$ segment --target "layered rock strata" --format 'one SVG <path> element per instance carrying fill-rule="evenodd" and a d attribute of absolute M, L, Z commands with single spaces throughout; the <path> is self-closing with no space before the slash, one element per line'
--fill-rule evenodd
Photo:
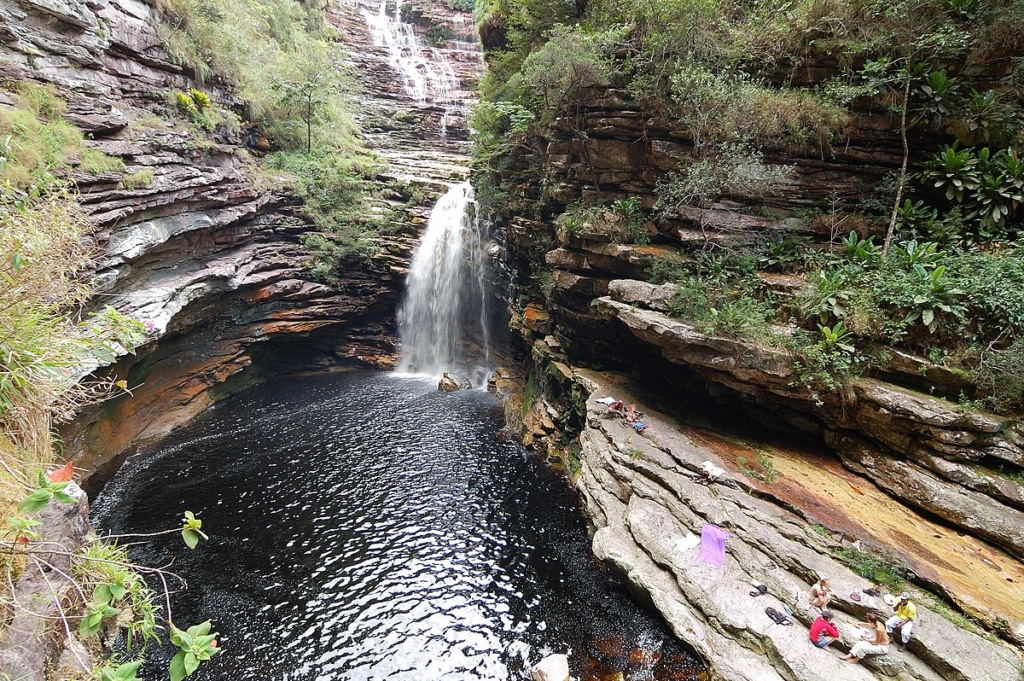
<path fill-rule="evenodd" d="M 835 526 L 882 549 L 892 549 L 925 582 L 1010 639 L 1024 643 L 1024 617 L 1006 601 L 986 596 L 985 589 L 1018 591 L 1015 577 L 1023 557 L 1024 488 L 1013 473 L 1021 470 L 1024 434 L 1016 420 L 961 405 L 954 400 L 974 390 L 965 376 L 902 350 L 888 349 L 881 367 L 843 392 L 817 389 L 802 382 L 786 350 L 704 334 L 668 314 L 676 288 L 645 283 L 652 264 L 665 257 L 686 259 L 712 244 L 740 244 L 779 234 L 802 233 L 825 248 L 838 223 L 846 231 L 871 229 L 858 211 L 874 196 L 880 180 L 900 164 L 899 136 L 884 112 L 855 111 L 836 148 L 819 150 L 768 144 L 764 162 L 791 169 L 782 185 L 768 197 L 729 196 L 701 209 L 687 209 L 644 225 L 650 245 L 629 244 L 620 227 L 597 214 L 570 229 L 552 218 L 580 199 L 586 204 L 636 197 L 645 208 L 653 207 L 658 183 L 681 166 L 693 148 L 688 133 L 670 118 L 643 110 L 621 90 L 606 88 L 585 91 L 574 114 L 557 118 L 544 135 L 519 148 L 516 169 L 539 168 L 543 182 L 515 186 L 522 198 L 547 201 L 543 219 L 507 215 L 506 234 L 521 272 L 549 283 L 538 296 L 513 303 L 513 322 L 545 376 L 564 373 L 559 367 L 580 363 L 630 371 L 669 384 L 679 404 L 698 400 L 776 431 L 801 434 L 832 463 L 840 460 L 855 478 L 886 491 L 898 508 L 939 518 L 945 528 L 982 539 L 980 551 L 995 558 L 1005 576 L 977 586 L 920 558 L 914 535 L 873 537 L 862 524 L 833 519 Z M 801 276 L 760 273 L 780 299 L 792 298 L 806 283 Z M 911 138 L 912 160 L 936 140 Z M 543 432 L 527 435 L 547 448 Z M 792 330 L 778 327 L 779 336 Z"/>
<path fill-rule="evenodd" d="M 577 370 L 572 379 L 586 395 L 586 421 L 580 434 L 582 469 L 575 482 L 595 527 L 594 553 L 622 573 L 635 589 L 658 608 L 679 637 L 692 645 L 707 662 L 714 678 L 744 681 L 842 679 L 888 679 L 1010 681 L 1022 678 L 1021 664 L 1016 654 L 1005 646 L 961 629 L 918 602 L 919 622 L 907 651 L 867 657 L 861 667 L 842 662 L 837 654 L 811 646 L 806 629 L 816 615 L 806 606 L 811 583 L 828 576 L 838 595 L 831 605 L 843 636 L 835 646 L 845 652 L 860 636 L 856 624 L 870 609 L 844 595 L 872 586 L 830 556 L 830 540 L 813 531 L 803 519 L 758 495 L 735 471 L 735 464 L 722 457 L 693 430 L 639 402 L 624 383 L 596 372 Z M 730 532 L 722 570 L 698 560 L 697 549 L 684 541 L 688 533 L 699 536 L 704 523 L 712 523 Z M 640 434 L 596 399 L 607 393 L 638 404 L 649 427 Z M 779 626 L 764 613 L 767 606 L 783 611 L 783 604 L 794 610 L 795 626 Z M 728 471 L 714 481 L 707 478 L 705 461 Z M 756 582 L 767 585 L 766 597 L 748 595 Z M 888 608 L 879 601 L 873 611 L 887 618 Z"/>
<path fill-rule="evenodd" d="M 365 92 L 357 108 L 371 148 L 381 156 L 385 169 L 370 194 L 397 180 L 419 187 L 420 205 L 410 205 L 386 238 L 378 238 L 371 262 L 351 262 L 333 287 L 311 280 L 300 236 L 315 230 L 285 178 L 255 176 L 257 156 L 267 143 L 255 136 L 220 132 L 212 138 L 192 130 L 167 104 L 171 92 L 195 85 L 188 71 L 172 62 L 161 43 L 158 11 L 152 3 L 134 0 L 56 3 L 0 1 L 0 80 L 48 83 L 69 103 L 66 118 L 87 133 L 86 145 L 123 160 L 125 170 L 95 175 L 80 171 L 73 174 L 82 205 L 92 216 L 99 250 L 97 304 L 111 304 L 151 328 L 150 341 L 113 369 L 132 388 L 132 395 L 87 411 L 65 433 L 68 448 L 86 468 L 95 469 L 139 438 L 157 436 L 201 411 L 227 389 L 257 376 L 240 376 L 253 363 L 285 361 L 310 367 L 349 359 L 385 366 L 394 358 L 394 312 L 416 237 L 428 214 L 427 204 L 449 181 L 466 177 L 464 138 L 459 121 L 450 121 L 451 141 L 441 138 L 439 122 L 443 109 L 430 102 L 411 102 L 384 49 L 376 45 L 357 2 L 342 5 L 328 14 L 350 54 Z M 216 104 L 241 111 L 245 107 L 228 90 L 204 85 Z M 455 77 L 463 93 L 482 63 L 464 57 Z M 408 197 L 386 192 L 374 211 L 405 207 Z M 372 121 L 397 120 L 397 125 L 372 126 Z M 402 152 L 414 139 L 420 151 Z"/>

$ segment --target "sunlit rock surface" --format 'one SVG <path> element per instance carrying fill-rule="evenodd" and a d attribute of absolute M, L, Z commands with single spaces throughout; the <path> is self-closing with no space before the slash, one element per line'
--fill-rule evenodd
<path fill-rule="evenodd" d="M 721 678 L 743 681 L 889 678 L 1008 681 L 1020 678 L 1019 658 L 1008 647 L 959 628 L 917 600 L 920 623 L 905 653 L 892 648 L 887 656 L 869 656 L 861 666 L 846 665 L 834 652 L 815 648 L 808 640 L 807 628 L 816 614 L 805 609 L 811 583 L 828 576 L 837 595 L 831 606 L 843 637 L 837 647 L 844 652 L 859 638 L 855 621 L 862 620 L 868 609 L 845 596 L 872 585 L 829 556 L 832 540 L 815 532 L 805 520 L 788 510 L 787 495 L 804 482 L 807 468 L 780 462 L 779 479 L 769 486 L 752 486 L 720 443 L 638 401 L 627 384 L 612 376 L 578 369 L 575 379 L 588 395 L 583 433 L 582 470 L 575 482 L 595 527 L 594 554 L 614 567 L 655 604 L 679 636 L 694 645 Z M 702 524 L 711 522 L 731 532 L 722 570 L 699 561 L 696 547 L 684 548 L 686 534 L 700 535 Z M 649 427 L 640 434 L 596 400 L 606 393 L 638 404 Z M 932 543 L 936 562 L 957 560 L 957 554 L 978 544 L 947 532 L 947 542 Z M 817 514 L 843 516 L 851 505 L 837 500 L 834 486 L 803 493 L 820 497 Z M 856 495 L 862 518 L 890 514 L 885 495 L 871 489 L 870 495 Z M 795 624 L 787 627 L 775 624 L 764 612 L 769 605 L 782 612 L 784 603 L 794 610 Z M 946 531 L 920 516 L 902 527 L 923 532 Z M 701 467 L 708 460 L 728 472 L 710 483 Z M 767 596 L 749 597 L 753 583 L 767 584 Z M 774 486 L 786 484 L 790 490 L 773 499 Z M 899 525 L 904 516 L 893 518 L 879 533 Z M 1004 600 L 1004 615 L 1021 607 Z M 877 614 L 885 616 L 887 608 L 879 600 Z M 1003 559 L 1002 565 L 1019 572 L 1019 568 Z"/>

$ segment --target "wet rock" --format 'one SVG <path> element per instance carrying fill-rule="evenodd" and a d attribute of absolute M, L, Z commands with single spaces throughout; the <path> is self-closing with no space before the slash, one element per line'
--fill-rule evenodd
<path fill-rule="evenodd" d="M 569 681 L 569 668 L 567 655 L 562 654 L 553 654 L 543 659 L 531 668 L 531 677 L 533 681 Z"/>
<path fill-rule="evenodd" d="M 500 397 L 505 397 L 511 394 L 520 388 L 522 384 L 522 376 L 515 374 L 509 367 L 500 366 L 491 373 L 487 380 L 488 391 Z"/>
<path fill-rule="evenodd" d="M 449 393 L 461 390 L 472 388 L 470 381 L 464 377 L 455 374 L 450 372 L 444 372 L 438 384 L 438 390 L 442 392 Z"/>

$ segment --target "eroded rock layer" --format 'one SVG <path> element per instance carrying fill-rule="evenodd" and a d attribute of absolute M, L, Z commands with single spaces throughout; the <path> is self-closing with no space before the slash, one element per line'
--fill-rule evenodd
<path fill-rule="evenodd" d="M 96 228 L 93 236 L 99 247 L 97 304 L 110 304 L 151 328 L 150 340 L 113 370 L 131 386 L 132 394 L 87 411 L 65 433 L 67 447 L 84 467 L 93 470 L 141 437 L 157 436 L 203 410 L 250 365 L 284 361 L 298 367 L 352 360 L 387 366 L 394 356 L 394 312 L 410 256 L 430 202 L 448 181 L 466 177 L 464 121 L 449 119 L 444 136 L 439 125 L 444 107 L 408 97 L 385 49 L 376 44 L 359 3 L 341 3 L 327 16 L 357 68 L 360 122 L 368 127 L 367 145 L 381 157 L 382 169 L 375 194 L 398 179 L 421 187 L 419 206 L 400 196 L 382 199 L 381 211 L 399 207 L 399 222 L 374 244 L 376 255 L 368 261 L 352 261 L 331 287 L 312 280 L 307 272 L 309 257 L 299 237 L 315 229 L 286 180 L 255 171 L 268 142 L 253 133 L 202 135 L 174 116 L 169 94 L 195 85 L 188 72 L 171 61 L 161 43 L 158 11 L 152 3 L 124 0 L 66 2 L 0 1 L 0 78 L 8 82 L 27 80 L 48 84 L 68 103 L 67 119 L 86 133 L 86 145 L 123 160 L 124 170 L 97 174 L 77 171 L 72 178 Z M 469 88 L 483 63 L 453 42 L 449 50 L 460 66 L 453 74 L 460 93 Z M 207 84 L 202 86 L 218 105 L 244 113 L 244 105 L 229 90 Z M 258 378 L 258 371 L 248 371 L 240 382 Z M 445 8 L 446 21 L 460 18 Z"/>
<path fill-rule="evenodd" d="M 905 652 L 892 647 L 888 655 L 866 657 L 862 667 L 845 664 L 833 653 L 810 646 L 806 629 L 818 612 L 807 607 L 809 586 L 820 578 L 829 577 L 837 595 L 831 606 L 843 636 L 835 646 L 845 651 L 859 638 L 856 623 L 869 611 L 884 612 L 885 605 L 852 600 L 846 595 L 873 586 L 831 557 L 832 542 L 783 506 L 761 497 L 706 435 L 644 405 L 624 382 L 613 376 L 582 370 L 574 372 L 572 381 L 583 389 L 586 418 L 580 437 L 583 450 L 576 486 L 595 525 L 594 548 L 596 555 L 614 566 L 663 613 L 675 632 L 701 652 L 718 678 L 750 681 L 889 678 L 1011 681 L 1021 677 L 1020 661 L 1008 647 L 959 628 L 918 601 L 919 625 Z M 728 530 L 725 561 L 720 569 L 699 559 L 697 545 L 686 537 L 698 538 L 706 522 Z M 640 434 L 597 400 L 605 393 L 640 404 L 648 427 Z M 794 611 L 792 627 L 776 624 L 764 612 L 770 606 L 782 612 L 786 605 Z M 709 480 L 705 461 L 722 468 L 724 474 Z M 766 596 L 750 596 L 754 583 L 767 585 Z"/>

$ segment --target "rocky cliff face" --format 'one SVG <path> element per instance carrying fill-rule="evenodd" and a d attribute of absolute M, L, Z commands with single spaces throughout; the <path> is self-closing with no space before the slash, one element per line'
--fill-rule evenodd
<path fill-rule="evenodd" d="M 645 227 L 653 245 L 623 244 L 613 225 L 585 224 L 573 230 L 558 229 L 554 222 L 510 215 L 505 229 L 521 272 L 550 272 L 545 293 L 513 301 L 514 323 L 530 349 L 537 377 L 558 395 L 544 416 L 550 426 L 583 433 L 581 490 L 599 530 L 594 549 L 639 583 L 639 564 L 657 565 L 660 574 L 641 586 L 670 617 L 678 606 L 662 594 L 716 587 L 670 560 L 671 546 L 661 546 L 661 528 L 680 503 L 714 523 L 704 492 L 625 459 L 632 449 L 648 453 L 649 436 L 634 434 L 617 445 L 621 461 L 610 463 L 605 427 L 579 421 L 579 402 L 573 403 L 573 366 L 587 365 L 627 372 L 669 410 L 684 414 L 696 408 L 745 427 L 756 422 L 764 432 L 798 433 L 813 445 L 790 461 L 793 481 L 755 484 L 759 493 L 780 502 L 774 510 L 757 511 L 755 502 L 740 503 L 742 522 L 775 523 L 760 513 L 785 515 L 790 509 L 846 539 L 892 553 L 914 576 L 1016 643 L 1024 642 L 1024 613 L 1014 604 L 1024 593 L 997 604 L 991 590 L 1017 593 L 1024 539 L 1020 532 L 1024 487 L 1001 472 L 1022 464 L 1022 434 L 1016 419 L 964 407 L 948 399 L 969 388 L 963 378 L 922 358 L 894 349 L 880 369 L 841 392 L 813 391 L 799 383 L 792 356 L 782 350 L 705 334 L 667 314 L 675 285 L 655 286 L 644 281 L 651 263 L 688 245 L 749 243 L 768 230 L 784 230 L 828 241 L 827 221 L 806 219 L 806 210 L 831 195 L 845 206 L 857 206 L 900 161 L 898 134 L 883 114 L 859 111 L 851 121 L 848 143 L 821 154 L 787 147 L 767 148 L 768 164 L 793 168 L 783 188 L 766 199 L 735 197 Z M 518 156 L 519 168 L 540 167 L 544 184 L 519 186 L 520 199 L 549 201 L 546 213 L 556 215 L 574 202 L 638 198 L 647 209 L 653 206 L 656 184 L 690 152 L 689 138 L 668 120 L 645 112 L 613 88 L 589 91 L 575 112 L 551 123 L 546 137 Z M 775 655 L 730 622 L 727 603 L 703 605 L 687 595 L 689 612 L 704 613 L 708 625 L 743 648 Z M 708 657 L 725 678 L 775 678 L 767 672 L 732 669 L 717 640 L 708 644 Z M 780 296 L 791 296 L 804 282 L 795 276 L 764 275 Z M 538 426 L 526 438 L 544 449 L 555 444 L 552 428 Z M 800 664 L 776 661 L 783 678 L 801 678 Z M 698 456 L 713 460 L 730 447 L 717 441 Z M 965 570 L 948 570 L 966 556 L 987 558 Z M 678 626 L 684 637 L 702 630 L 691 622 Z M 887 519 L 898 509 L 903 526 L 891 527 Z M 873 502 L 860 498 L 866 489 L 882 494 Z M 935 667 L 942 679 L 959 676 Z M 652 492 L 649 477 L 665 489 Z M 684 526 L 699 531 L 691 516 Z M 817 488 L 832 490 L 824 501 Z M 768 538 L 758 536 L 759 552 Z M 945 548 L 935 552 L 937 536 Z"/>
<path fill-rule="evenodd" d="M 662 612 L 679 637 L 691 643 L 708 662 L 715 677 L 748 681 L 822 679 L 869 680 L 874 678 L 984 680 L 1008 680 L 1020 678 L 1019 662 L 1013 652 L 976 634 L 964 631 L 919 603 L 919 622 L 907 651 L 865 658 L 864 666 L 852 666 L 809 644 L 806 628 L 818 614 L 807 606 L 807 584 L 827 576 L 837 593 L 831 605 L 843 637 L 834 646 L 845 651 L 859 639 L 856 621 L 868 612 L 887 609 L 859 592 L 872 585 L 829 555 L 835 541 L 814 531 L 802 518 L 764 498 L 745 481 L 745 476 L 723 454 L 721 442 L 710 441 L 699 429 L 680 428 L 673 418 L 645 407 L 646 428 L 641 435 L 596 400 L 606 392 L 628 401 L 642 400 L 614 376 L 580 370 L 572 376 L 586 398 L 586 421 L 581 432 L 582 470 L 575 483 L 596 526 L 594 553 L 617 569 Z M 706 522 L 728 529 L 725 559 L 721 569 L 698 558 L 697 538 Z M 779 626 L 765 614 L 765 607 L 792 608 L 795 625 Z M 767 586 L 764 596 L 749 595 L 754 583 Z M 721 467 L 719 475 L 709 475 L 707 461 Z"/>
<path fill-rule="evenodd" d="M 159 435 L 206 408 L 226 386 L 257 378 L 260 366 L 280 361 L 307 366 L 351 360 L 387 366 L 394 353 L 394 312 L 407 264 L 430 199 L 449 179 L 465 177 L 463 121 L 447 119 L 444 133 L 439 122 L 446 110 L 432 92 L 417 101 L 403 87 L 390 52 L 371 31 L 366 18 L 378 8 L 349 2 L 333 8 L 328 16 L 351 55 L 362 83 L 357 107 L 368 145 L 388 164 L 375 183 L 385 188 L 397 179 L 422 187 L 423 203 L 406 208 L 404 221 L 377 243 L 377 255 L 368 262 L 352 262 L 334 287 L 315 282 L 307 274 L 308 255 L 298 238 L 314 228 L 283 178 L 256 176 L 257 159 L 264 141 L 242 134 L 211 138 L 193 133 L 185 122 L 176 121 L 168 103 L 171 92 L 192 86 L 190 74 L 167 58 L 158 31 L 158 13 L 153 4 L 134 0 L 43 2 L 5 0 L 0 6 L 0 78 L 8 81 L 29 80 L 50 84 L 68 103 L 67 119 L 87 133 L 87 145 L 125 161 L 124 171 L 95 175 L 79 172 L 72 177 L 95 225 L 94 237 L 101 253 L 97 266 L 98 304 L 110 304 L 151 327 L 150 341 L 111 370 L 130 383 L 132 394 L 87 411 L 65 434 L 68 448 L 85 468 L 94 469 L 139 439 Z M 446 50 L 460 67 L 451 73 L 455 99 L 474 82 L 482 61 L 453 41 Z M 228 91 L 208 84 L 203 87 L 220 106 L 242 110 L 242 104 Z M 404 205 L 406 197 L 385 194 L 381 209 Z M 444 9 L 448 22 L 465 21 Z M 131 178 L 149 176 L 145 183 L 131 183 Z"/>

